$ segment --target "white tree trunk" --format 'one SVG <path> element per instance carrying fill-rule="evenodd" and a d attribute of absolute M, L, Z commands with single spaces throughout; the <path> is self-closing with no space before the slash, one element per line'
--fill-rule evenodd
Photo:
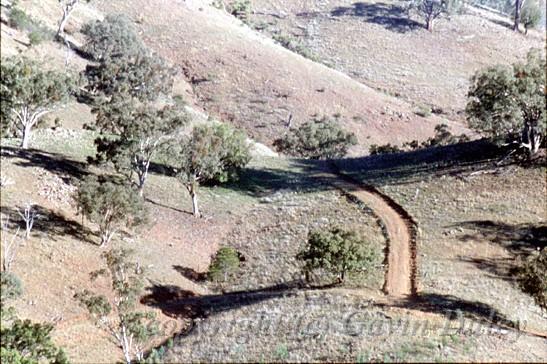
<path fill-rule="evenodd" d="M 31 133 L 31 124 L 27 122 L 26 124 L 25 122 L 22 132 L 22 138 L 20 146 L 23 149 L 27 149 L 29 144 Z"/>
<path fill-rule="evenodd" d="M 191 192 L 190 192 L 192 199 L 192 204 L 193 214 L 195 217 L 199 217 L 200 215 L 198 204 L 198 200 L 196 191 L 193 188 Z"/>

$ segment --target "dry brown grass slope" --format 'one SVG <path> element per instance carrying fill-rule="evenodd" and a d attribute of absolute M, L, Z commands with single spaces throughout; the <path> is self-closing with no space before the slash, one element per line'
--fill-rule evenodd
<path fill-rule="evenodd" d="M 371 0 L 365 1 L 343 0 L 306 1 L 257 0 L 253 2 L 253 23 L 267 25 L 265 32 L 269 34 L 280 33 L 293 36 L 319 58 L 355 79 L 375 89 L 399 96 L 417 106 L 426 105 L 442 108 L 448 119 L 461 121 L 465 118 L 461 112 L 465 106 L 469 79 L 476 70 L 497 63 L 509 64 L 523 58 L 530 48 L 545 48 L 545 30 L 531 30 L 527 36 L 512 32 L 510 19 L 476 8 L 468 7 L 464 14 L 456 15 L 436 21 L 434 31 L 430 32 L 424 29 L 422 20 L 415 17 L 409 19 L 404 9 L 405 1 L 391 0 Z"/>
<path fill-rule="evenodd" d="M 137 0 L 129 2 L 98 1 L 97 6 L 104 12 L 122 12 L 139 21 L 143 36 L 150 47 L 179 66 L 191 83 L 199 100 L 207 111 L 245 129 L 253 139 L 269 144 L 286 129 L 285 122 L 292 112 L 295 125 L 308 120 L 314 115 L 328 115 L 339 114 L 343 119 L 344 126 L 357 134 L 362 147 L 353 152 L 363 152 L 369 143 L 401 142 L 411 139 L 423 139 L 431 134 L 434 126 L 442 121 L 436 117 L 422 118 L 412 113 L 412 106 L 405 102 L 378 92 L 337 71 L 306 59 L 281 47 L 269 38 L 259 34 L 224 12 L 198 1 L 186 1 Z"/>

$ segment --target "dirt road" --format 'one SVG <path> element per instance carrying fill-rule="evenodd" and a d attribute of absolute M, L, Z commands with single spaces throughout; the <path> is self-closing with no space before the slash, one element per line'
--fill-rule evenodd
<path fill-rule="evenodd" d="M 334 186 L 372 210 L 379 220 L 383 228 L 387 246 L 387 255 L 386 260 L 387 268 L 384 286 L 384 293 L 394 297 L 402 297 L 417 294 L 416 279 L 416 252 L 415 247 L 417 232 L 416 225 L 412 218 L 403 208 L 390 198 L 372 186 L 365 185 L 342 174 L 333 166 L 330 171 L 339 177 L 331 181 Z"/>

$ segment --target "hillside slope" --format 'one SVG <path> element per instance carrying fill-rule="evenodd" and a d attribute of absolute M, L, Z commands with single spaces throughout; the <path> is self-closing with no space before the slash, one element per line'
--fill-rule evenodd
<path fill-rule="evenodd" d="M 135 0 L 130 3 L 122 2 L 98 1 L 97 6 L 104 12 L 122 12 L 139 21 L 139 26 L 148 45 L 180 67 L 204 108 L 221 118 L 245 129 L 251 137 L 268 144 L 286 130 L 285 122 L 292 113 L 295 125 L 308 120 L 314 115 L 339 115 L 346 127 L 356 133 L 362 146 L 353 153 L 363 152 L 370 143 L 401 142 L 411 139 L 423 139 L 431 134 L 434 126 L 443 120 L 437 117 L 424 118 L 414 114 L 410 104 L 374 90 L 333 69 L 311 61 L 285 49 L 268 38 L 259 34 L 224 12 L 196 0 L 167 2 L 159 0 Z M 458 132 L 462 128 L 457 124 L 452 124 Z"/>

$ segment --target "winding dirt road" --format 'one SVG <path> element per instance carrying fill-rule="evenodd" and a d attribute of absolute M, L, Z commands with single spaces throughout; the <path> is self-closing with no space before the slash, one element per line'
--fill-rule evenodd
<path fill-rule="evenodd" d="M 387 268 L 383 290 L 387 294 L 395 298 L 415 295 L 417 291 L 416 276 L 416 251 L 415 247 L 417 232 L 416 225 L 412 218 L 402 207 L 389 197 L 371 186 L 365 185 L 339 172 L 335 166 L 331 166 L 331 172 L 337 177 L 331 181 L 333 185 L 358 203 L 362 203 L 376 215 L 380 222 L 386 239 L 387 249 L 386 260 Z"/>

